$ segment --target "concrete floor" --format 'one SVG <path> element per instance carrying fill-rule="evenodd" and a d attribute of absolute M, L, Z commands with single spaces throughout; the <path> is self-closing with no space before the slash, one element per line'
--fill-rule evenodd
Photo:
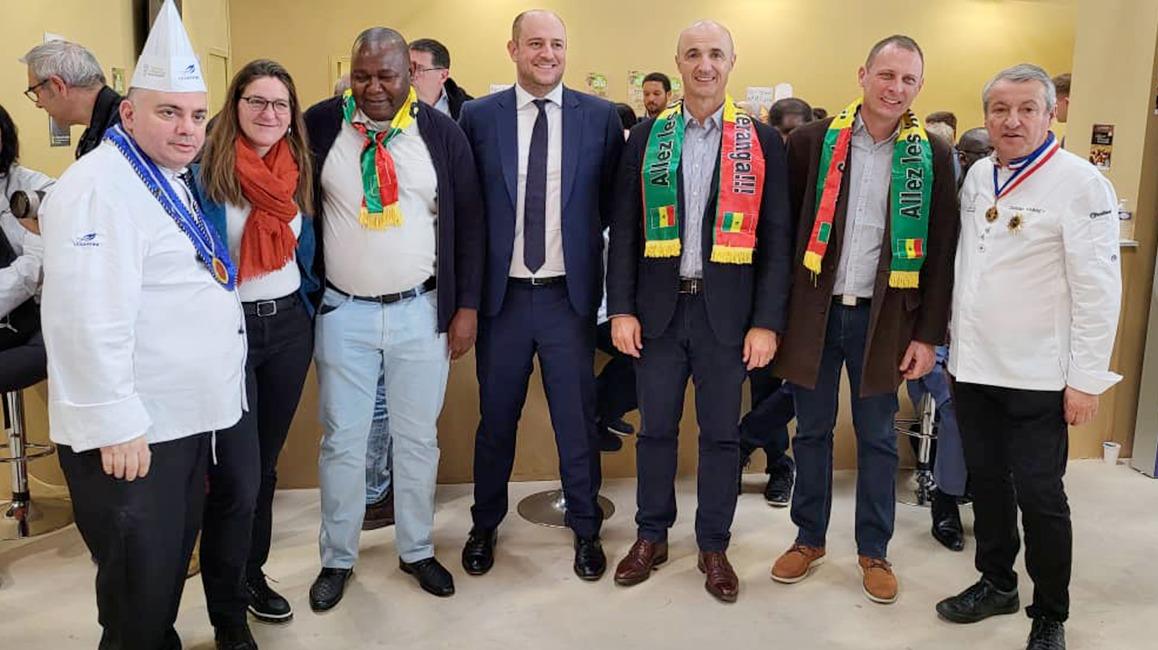
<path fill-rule="evenodd" d="M 398 569 L 391 528 L 364 534 L 362 561 L 341 605 L 320 616 L 308 610 L 307 591 L 317 571 L 318 498 L 315 490 L 282 491 L 275 500 L 275 540 L 267 571 L 295 607 L 296 619 L 286 626 L 251 624 L 262 648 L 536 649 L 647 648 L 709 650 L 740 648 L 925 649 L 929 648 L 1022 649 L 1029 624 L 1023 615 L 1002 617 L 971 626 L 956 626 L 936 619 L 934 603 L 974 582 L 971 539 L 964 553 L 954 555 L 930 538 L 928 511 L 899 505 L 891 558 L 901 582 L 902 596 L 894 606 L 873 605 L 861 595 L 852 535 L 853 472 L 837 475 L 827 563 L 809 579 L 792 587 L 772 582 L 767 574 L 772 561 L 794 538 L 788 511 L 769 508 L 760 497 L 763 475 L 749 475 L 735 520 L 730 558 L 743 582 L 738 604 L 718 604 L 704 590 L 696 567 L 693 535 L 694 483 L 679 483 L 681 516 L 671 534 L 671 560 L 643 585 L 621 589 L 607 576 L 599 583 L 583 583 L 572 574 L 569 533 L 527 524 L 513 510 L 519 498 L 553 484 L 512 484 L 512 511 L 501 530 L 495 569 L 485 577 L 465 576 L 457 559 L 469 524 L 470 486 L 456 485 L 439 488 L 435 538 L 441 560 L 455 573 L 458 594 L 449 600 L 430 597 Z M 1158 633 L 1158 484 L 1123 465 L 1108 467 L 1098 461 L 1072 462 L 1067 479 L 1075 526 L 1075 565 L 1072 588 L 1073 615 L 1067 627 L 1070 648 L 1153 649 Z M 94 569 L 74 526 L 46 537 L 22 543 L 0 542 L 0 648 L 95 648 L 98 636 L 93 590 Z M 634 480 L 619 480 L 606 485 L 604 492 L 619 508 L 604 528 L 604 543 L 612 568 L 634 539 Z M 177 627 L 188 648 L 214 648 L 199 580 L 189 581 Z M 1020 566 L 1022 602 L 1028 604 L 1032 587 Z M 971 528 L 972 511 L 964 509 L 966 528 Z"/>

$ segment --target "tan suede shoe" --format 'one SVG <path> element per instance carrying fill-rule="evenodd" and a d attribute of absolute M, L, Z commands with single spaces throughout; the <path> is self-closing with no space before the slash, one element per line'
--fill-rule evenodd
<path fill-rule="evenodd" d="M 812 547 L 799 544 L 795 544 L 778 558 L 771 569 L 771 576 L 773 580 L 786 584 L 791 584 L 799 582 L 806 578 L 814 568 L 823 563 L 826 550 L 822 547 Z"/>
<path fill-rule="evenodd" d="M 858 564 L 863 576 L 863 590 L 866 597 L 873 602 L 883 604 L 891 604 L 897 600 L 899 591 L 898 582 L 894 574 L 890 563 L 882 558 L 871 558 L 864 556 L 858 556 Z"/>

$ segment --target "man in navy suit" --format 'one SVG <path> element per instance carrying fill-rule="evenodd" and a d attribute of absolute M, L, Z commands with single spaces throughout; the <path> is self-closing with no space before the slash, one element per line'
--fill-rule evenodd
<path fill-rule="evenodd" d="M 465 104 L 459 121 L 472 146 L 481 183 L 487 224 L 486 263 L 477 352 L 481 418 L 475 445 L 473 526 L 461 556 L 464 568 L 472 575 L 483 575 L 493 566 L 496 530 L 509 508 L 507 487 L 514 460 L 516 431 L 536 353 L 539 360 L 559 455 L 562 484 L 567 506 L 566 524 L 575 532 L 575 573 L 584 580 L 598 580 L 607 563 L 598 537 L 603 516 L 596 501 L 601 479 L 598 439 L 595 424 L 595 387 L 593 369 L 596 316 L 602 290 L 602 228 L 608 221 L 614 175 L 623 144 L 622 126 L 612 103 L 562 87 L 566 56 L 566 29 L 555 13 L 537 10 L 524 12 L 514 19 L 508 51 L 518 70 L 515 87 Z"/>
<path fill-rule="evenodd" d="M 616 206 L 611 227 L 607 285 L 613 342 L 620 351 L 637 358 L 637 384 L 643 427 L 637 439 L 637 540 L 615 571 L 616 583 L 627 586 L 646 580 L 653 569 L 667 559 L 667 532 L 677 517 L 674 481 L 677 465 L 677 439 L 688 377 L 694 381 L 699 442 L 696 530 L 699 569 L 706 574 L 705 589 L 723 602 L 737 599 L 739 582 L 725 554 L 738 494 L 741 390 L 748 371 L 766 366 L 776 353 L 779 333 L 784 331 L 789 287 L 792 237 L 784 147 L 777 132 L 737 109 L 725 86 L 736 57 L 731 35 L 722 25 L 704 20 L 681 32 L 675 57 L 685 85 L 685 100 L 632 129 L 620 167 Z"/>

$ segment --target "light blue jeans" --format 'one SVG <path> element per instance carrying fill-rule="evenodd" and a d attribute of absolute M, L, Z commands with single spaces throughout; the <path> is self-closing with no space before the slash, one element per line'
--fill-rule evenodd
<path fill-rule="evenodd" d="M 439 455 L 436 424 L 443 403 L 449 367 L 446 335 L 438 333 L 434 292 L 386 305 L 358 301 L 327 288 L 317 320 L 315 358 L 320 387 L 320 414 L 323 430 L 319 461 L 322 520 L 319 541 L 322 567 L 330 568 L 353 568 L 358 556 L 358 545 L 365 508 L 367 444 L 373 419 L 378 376 L 384 372 L 386 403 L 390 406 L 389 431 L 393 447 L 393 476 L 396 517 L 396 547 L 403 562 L 411 563 L 434 556 L 432 536 L 435 486 Z"/>
<path fill-rule="evenodd" d="M 383 371 L 379 377 L 377 392 L 366 457 L 366 506 L 378 503 L 390 489 L 391 483 L 392 448 L 389 430 L 388 410 L 385 399 L 385 375 Z"/>

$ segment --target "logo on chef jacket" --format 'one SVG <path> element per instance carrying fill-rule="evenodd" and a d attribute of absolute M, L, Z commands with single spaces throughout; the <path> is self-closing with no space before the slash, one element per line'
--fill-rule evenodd
<path fill-rule="evenodd" d="M 73 245 L 78 248 L 93 247 L 100 247 L 102 238 L 98 232 L 91 232 L 75 237 L 73 240 Z"/>

